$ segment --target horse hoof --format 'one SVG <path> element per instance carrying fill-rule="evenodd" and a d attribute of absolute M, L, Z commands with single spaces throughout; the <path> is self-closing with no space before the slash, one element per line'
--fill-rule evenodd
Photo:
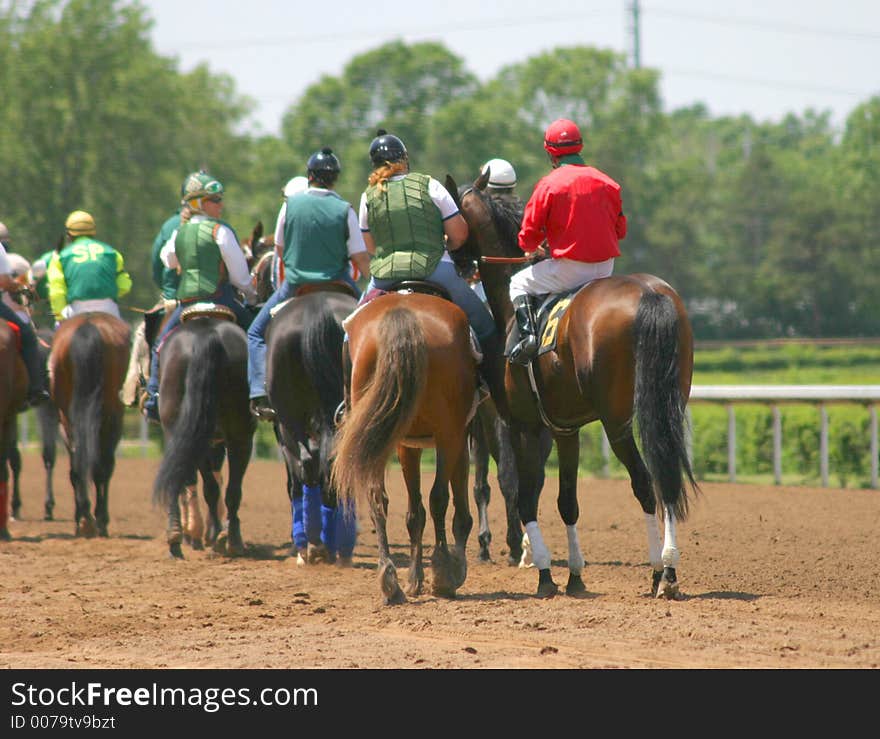
<path fill-rule="evenodd" d="M 454 586 L 456 590 L 463 585 L 467 577 L 467 562 L 465 553 L 457 551 L 452 551 L 450 565 L 450 572 Z"/>
<path fill-rule="evenodd" d="M 12 536 L 5 526 L 4 528 L 0 529 L 0 541 L 5 541 L 7 542 L 12 540 Z"/>
<path fill-rule="evenodd" d="M 307 563 L 301 552 L 297 551 L 296 554 L 296 565 L 299 566 L 305 566 L 308 564 Z"/>
<path fill-rule="evenodd" d="M 243 555 L 245 550 L 243 543 L 240 539 L 233 539 L 231 537 L 227 539 L 226 546 L 226 555 L 230 557 L 238 557 Z"/>
<path fill-rule="evenodd" d="M 199 539 L 191 539 L 190 545 L 193 550 L 197 551 L 201 551 L 205 548 L 203 542 Z"/>
<path fill-rule="evenodd" d="M 566 586 L 565 593 L 569 596 L 576 596 L 585 594 L 587 590 L 580 575 L 570 574 L 568 582 Z"/>
<path fill-rule="evenodd" d="M 215 553 L 223 555 L 227 554 L 227 540 L 228 538 L 226 533 L 222 533 L 217 536 L 214 542 L 212 548 Z"/>
<path fill-rule="evenodd" d="M 99 526 L 98 529 L 98 536 L 102 538 L 109 538 L 108 528 L 105 526 Z"/>
<path fill-rule="evenodd" d="M 391 561 L 381 564 L 378 571 L 381 591 L 385 597 L 383 602 L 387 605 L 398 605 L 407 602 L 406 597 L 399 585 L 396 570 Z"/>
<path fill-rule="evenodd" d="M 44 521 L 53 521 L 54 517 L 52 511 L 46 511 L 44 515 Z"/>
<path fill-rule="evenodd" d="M 481 548 L 478 555 L 478 561 L 485 563 L 491 562 L 491 557 L 488 548 L 485 549 Z"/>
<path fill-rule="evenodd" d="M 81 520 L 77 525 L 76 534 L 77 537 L 90 538 L 95 538 L 97 531 L 95 521 L 89 517 Z"/>
<path fill-rule="evenodd" d="M 349 556 L 340 555 L 337 560 L 336 564 L 339 568 L 344 569 L 353 568 L 353 557 L 349 555 Z"/>
<path fill-rule="evenodd" d="M 536 594 L 536 598 L 553 598 L 559 591 L 557 584 L 552 580 L 549 569 L 539 571 L 539 582 Z"/>
<path fill-rule="evenodd" d="M 404 604 L 408 601 L 402 590 L 398 587 L 396 591 L 385 597 L 384 604 L 391 606 Z"/>
<path fill-rule="evenodd" d="M 323 544 L 313 544 L 309 543 L 307 547 L 307 560 L 308 564 L 316 564 L 329 562 L 330 558 L 329 552 Z"/>
<path fill-rule="evenodd" d="M 656 595 L 656 599 L 680 600 L 681 597 L 675 569 L 667 566 L 664 570 L 657 586 Z"/>
<path fill-rule="evenodd" d="M 658 593 L 658 591 L 663 574 L 662 570 L 656 570 L 652 572 L 652 577 L 651 594 L 656 597 Z"/>
<path fill-rule="evenodd" d="M 184 558 L 180 542 L 174 542 L 169 544 L 169 555 L 171 559 L 183 560 Z"/>

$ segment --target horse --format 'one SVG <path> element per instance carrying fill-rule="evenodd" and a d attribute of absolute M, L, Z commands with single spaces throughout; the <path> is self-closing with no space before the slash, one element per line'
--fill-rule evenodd
<path fill-rule="evenodd" d="M 275 412 L 274 427 L 287 470 L 287 489 L 292 515 L 292 552 L 300 565 L 326 561 L 346 566 L 350 564 L 356 536 L 354 512 L 338 506 L 336 493 L 329 481 L 336 427 L 335 416 L 344 399 L 342 353 L 344 334 L 341 322 L 357 308 L 357 299 L 349 286 L 339 281 L 301 285 L 295 298 L 279 305 L 268 326 L 266 334 L 266 393 Z"/>
<path fill-rule="evenodd" d="M 420 462 L 423 447 L 436 449 L 436 471 L 428 502 L 435 530 L 432 591 L 437 596 L 453 598 L 467 576 L 466 545 L 473 523 L 468 504 L 469 459 L 467 449 L 467 425 L 474 411 L 477 362 L 471 348 L 469 323 L 463 311 L 452 302 L 432 294 L 388 292 L 362 305 L 345 323 L 348 339 L 342 352 L 345 383 L 345 411 L 337 432 L 336 453 L 330 480 L 342 500 L 367 499 L 378 538 L 380 588 L 388 605 L 406 602 L 390 555 L 386 527 L 388 499 L 384 483 L 386 462 L 395 447 L 408 492 L 407 526 L 410 540 L 410 564 L 407 591 L 410 596 L 421 594 L 424 582 L 422 537 L 426 521 L 420 486 Z M 451 483 L 454 508 L 453 524 L 454 546 L 450 552 L 445 525 Z"/>
<path fill-rule="evenodd" d="M 28 387 L 28 378 L 27 371 L 18 348 L 18 335 L 6 321 L 0 320 L 0 540 L 7 541 L 12 539 L 8 529 L 9 508 L 10 504 L 8 486 L 9 471 L 7 462 L 8 452 L 14 438 L 18 412 Z"/>
<path fill-rule="evenodd" d="M 615 275 L 586 284 L 573 297 L 566 311 L 549 323 L 555 331 L 555 347 L 541 353 L 528 368 L 508 363 L 505 370 L 514 455 L 517 461 L 519 514 L 531 541 L 535 565 L 539 573 L 537 597 L 551 597 L 559 591 L 550 574 L 550 556 L 536 523 L 540 473 L 539 436 L 543 427 L 550 428 L 559 456 L 558 510 L 567 528 L 569 541 L 567 594 L 578 596 L 586 592 L 581 575 L 584 564 L 576 529 L 578 518 L 577 486 L 580 427 L 597 420 L 602 423 L 613 451 L 629 473 L 634 494 L 644 512 L 651 569 L 651 592 L 657 598 L 679 599 L 680 589 L 676 571 L 680 557 L 675 534 L 677 522 L 685 520 L 689 509 L 688 486 L 698 494 L 685 443 L 686 411 L 693 371 L 693 334 L 682 299 L 668 283 L 651 274 Z M 522 258 L 517 242 L 518 224 L 512 222 L 504 208 L 482 193 L 489 179 L 487 172 L 459 190 L 452 176 L 447 176 L 446 187 L 457 200 L 470 232 L 464 247 L 481 260 L 480 269 L 486 295 L 496 319 L 513 326 L 513 308 L 509 297 L 510 265 L 490 262 L 485 258 Z M 663 513 L 664 535 L 661 547 L 657 510 Z M 641 450 L 636 446 L 632 422 L 638 425 Z"/>
<path fill-rule="evenodd" d="M 54 467 L 56 462 L 60 420 L 57 407 L 50 400 L 36 407 L 34 411 L 40 427 L 41 454 L 46 475 L 44 506 L 44 520 L 53 521 L 55 504 L 53 480 Z M 22 467 L 22 460 L 18 445 L 17 427 L 15 427 L 15 435 L 9 446 L 9 465 L 13 475 L 12 516 L 15 520 L 20 518 L 21 510 L 20 478 Z M 50 329 L 37 329 L 38 353 L 41 365 L 47 373 L 47 366 L 49 353 L 54 335 L 54 331 Z"/>
<path fill-rule="evenodd" d="M 520 522 L 517 503 L 518 480 L 515 460 L 513 454 L 508 420 L 500 415 L 491 396 L 482 401 L 469 425 L 468 434 L 470 456 L 474 471 L 473 493 L 477 511 L 478 531 L 478 559 L 483 562 L 491 561 L 490 548 L 492 537 L 488 512 L 491 496 L 491 488 L 488 477 L 490 456 L 496 463 L 498 485 L 504 501 L 507 526 L 506 541 L 508 548 L 507 561 L 510 566 L 528 567 L 528 557 L 524 547 L 527 542 Z M 543 467 L 552 449 L 552 438 L 547 430 L 540 432 L 540 478 L 537 484 L 539 491 L 543 486 Z"/>
<path fill-rule="evenodd" d="M 245 553 L 238 513 L 242 495 L 242 482 L 250 460 L 256 423 L 248 408 L 247 351 L 245 332 L 236 324 L 233 312 L 223 306 L 198 304 L 184 311 L 182 324 L 167 337 L 160 353 L 160 418 L 165 440 L 163 456 L 154 482 L 153 500 L 168 512 L 168 527 L 166 535 L 170 557 L 183 560 L 182 542 L 185 536 L 180 501 L 185 488 L 194 484 L 197 471 L 201 473 L 204 497 L 208 508 L 208 520 L 203 539 L 219 553 L 235 556 Z M 221 527 L 218 504 L 221 485 L 216 474 L 225 457 L 228 462 L 228 477 L 225 491 L 226 525 Z M 198 548 L 199 534 L 191 533 L 192 543 Z"/>
<path fill-rule="evenodd" d="M 130 345 L 130 329 L 127 323 L 108 313 L 90 312 L 76 315 L 62 322 L 56 332 L 48 359 L 51 399 L 59 411 L 70 461 L 70 479 L 74 489 L 76 535 L 90 538 L 96 535 L 107 538 L 109 519 L 109 484 L 115 465 L 115 451 L 121 437 L 124 407 L 119 395 L 129 361 Z M 94 517 L 90 510 L 90 490 L 93 485 L 95 490 Z"/>

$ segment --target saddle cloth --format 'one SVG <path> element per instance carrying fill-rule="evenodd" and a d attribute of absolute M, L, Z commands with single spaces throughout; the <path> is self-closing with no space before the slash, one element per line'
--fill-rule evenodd
<path fill-rule="evenodd" d="M 573 298 L 580 288 L 564 293 L 547 295 L 538 308 L 535 315 L 537 336 L 539 341 L 538 356 L 556 348 L 558 322 L 569 306 Z M 514 319 L 509 330 L 505 346 L 504 355 L 508 356 L 510 352 L 520 341 L 520 331 Z"/>

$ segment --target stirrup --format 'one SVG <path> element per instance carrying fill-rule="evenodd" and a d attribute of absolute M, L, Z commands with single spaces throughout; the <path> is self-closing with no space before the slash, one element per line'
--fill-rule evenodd
<path fill-rule="evenodd" d="M 250 411 L 253 416 L 260 420 L 270 421 L 274 421 L 275 417 L 275 410 L 268 404 L 268 400 L 265 396 L 251 399 L 250 404 Z"/>
<path fill-rule="evenodd" d="M 508 358 L 510 363 L 522 366 L 528 366 L 535 358 L 537 354 L 537 342 L 534 336 L 527 336 L 511 349 Z"/>

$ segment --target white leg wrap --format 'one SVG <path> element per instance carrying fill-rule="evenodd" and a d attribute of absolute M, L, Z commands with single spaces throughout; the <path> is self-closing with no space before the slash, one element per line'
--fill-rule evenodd
<path fill-rule="evenodd" d="M 532 551 L 532 559 L 535 567 L 540 570 L 549 569 L 551 562 L 551 558 L 537 523 L 538 522 L 534 521 L 526 524 L 525 528 L 530 540 Z"/>
<path fill-rule="evenodd" d="M 662 562 L 664 567 L 670 567 L 674 568 L 678 566 L 680 555 L 676 544 L 675 527 L 675 519 L 668 508 L 664 506 L 664 521 L 665 527 L 664 544 L 662 556 Z"/>
<path fill-rule="evenodd" d="M 656 514 L 650 514 L 644 513 L 647 535 L 649 560 L 651 565 L 654 570 L 658 570 L 662 569 L 661 552 L 661 539 L 659 529 L 659 523 Z"/>
<path fill-rule="evenodd" d="M 570 573 L 574 575 L 580 576 L 585 563 L 584 557 L 580 547 L 576 525 L 565 526 L 568 540 L 568 561 Z"/>

